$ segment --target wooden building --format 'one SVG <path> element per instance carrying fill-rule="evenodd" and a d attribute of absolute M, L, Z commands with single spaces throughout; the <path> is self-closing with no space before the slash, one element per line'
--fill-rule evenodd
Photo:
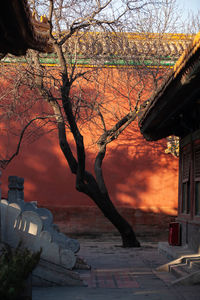
<path fill-rule="evenodd" d="M 17 56 L 21 55 L 25 55 L 28 49 L 32 49 L 37 50 L 43 52 L 52 52 L 53 48 L 49 40 L 49 26 L 46 22 L 46 20 L 41 20 L 44 22 L 38 22 L 32 17 L 31 12 L 29 8 L 27 0 L 13 0 L 11 1 L 4 1 L 1 3 L 0 18 L 0 54 L 0 58 L 4 57 L 8 53 L 10 53 Z"/>
<path fill-rule="evenodd" d="M 198 33 L 191 44 L 184 52 L 175 65 L 169 77 L 151 99 L 148 105 L 142 115 L 139 122 L 140 129 L 144 137 L 149 141 L 156 141 L 169 136 L 174 135 L 180 137 L 179 174 L 178 212 L 177 222 L 181 225 L 181 245 L 187 245 L 194 250 L 198 252 L 200 245 L 200 33 Z"/>

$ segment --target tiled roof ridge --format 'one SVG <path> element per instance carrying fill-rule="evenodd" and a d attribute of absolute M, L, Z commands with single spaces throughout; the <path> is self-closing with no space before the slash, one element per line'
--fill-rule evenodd
<path fill-rule="evenodd" d="M 175 34 L 165 34 L 161 35 L 157 33 L 134 33 L 128 32 L 123 33 L 121 32 L 110 33 L 96 32 L 87 32 L 87 33 L 79 37 L 79 35 L 70 38 L 64 47 L 66 52 L 73 51 L 74 43 L 74 38 L 77 39 L 76 48 L 78 54 L 85 55 L 90 54 L 88 55 L 95 54 L 101 56 L 101 55 L 105 56 L 107 54 L 115 56 L 123 56 L 127 58 L 133 56 L 144 55 L 149 56 L 153 56 L 158 59 L 158 57 L 168 56 L 172 56 L 179 57 L 181 54 L 191 41 L 193 35 Z"/>
<path fill-rule="evenodd" d="M 142 39 L 154 39 L 154 38 L 163 40 L 164 39 L 175 40 L 192 39 L 195 35 L 196 34 L 177 33 L 176 32 L 172 33 L 163 33 L 149 32 L 123 31 L 114 31 L 110 32 L 100 31 L 86 31 L 88 32 L 84 32 L 84 37 L 87 36 L 93 35 L 112 36 L 124 36 L 124 35 L 129 37 L 130 38 L 134 38 L 139 37 Z M 83 35 L 83 32 L 79 32 L 78 35 L 81 36 Z M 65 32 L 66 31 L 63 31 L 63 35 Z"/>

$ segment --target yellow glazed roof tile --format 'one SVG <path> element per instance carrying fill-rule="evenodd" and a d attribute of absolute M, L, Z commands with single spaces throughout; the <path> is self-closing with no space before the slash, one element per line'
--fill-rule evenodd
<path fill-rule="evenodd" d="M 175 78 L 180 71 L 185 65 L 188 60 L 200 47 L 200 30 L 195 36 L 192 42 L 191 43 L 184 51 L 174 66 L 174 76 Z"/>

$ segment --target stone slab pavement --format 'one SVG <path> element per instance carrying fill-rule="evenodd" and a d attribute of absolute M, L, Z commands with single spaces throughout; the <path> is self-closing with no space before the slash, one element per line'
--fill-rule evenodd
<path fill-rule="evenodd" d="M 79 239 L 81 246 L 79 256 L 83 257 L 92 268 L 90 271 L 86 270 L 79 271 L 86 285 L 85 287 L 60 287 L 38 288 L 33 288 L 33 300 L 118 300 L 116 299 L 127 300 L 139 299 L 168 300 L 200 300 L 200 286 L 173 286 L 169 283 L 175 279 L 170 273 L 157 273 L 155 268 L 169 261 L 164 255 L 158 252 L 157 246 L 157 242 L 141 242 L 142 248 L 121 248 L 120 238 L 115 237 L 107 239 Z"/>

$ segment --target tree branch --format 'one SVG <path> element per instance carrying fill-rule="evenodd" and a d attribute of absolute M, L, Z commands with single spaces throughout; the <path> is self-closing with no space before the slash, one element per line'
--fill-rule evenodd
<path fill-rule="evenodd" d="M 19 140 L 17 146 L 16 150 L 12 156 L 8 159 L 0 160 L 0 167 L 3 169 L 5 169 L 7 166 L 19 153 L 23 138 L 25 133 L 28 128 L 34 121 L 39 120 L 43 120 L 49 118 L 49 116 L 44 116 L 46 117 L 37 117 L 29 121 L 26 125 L 21 132 Z"/>

